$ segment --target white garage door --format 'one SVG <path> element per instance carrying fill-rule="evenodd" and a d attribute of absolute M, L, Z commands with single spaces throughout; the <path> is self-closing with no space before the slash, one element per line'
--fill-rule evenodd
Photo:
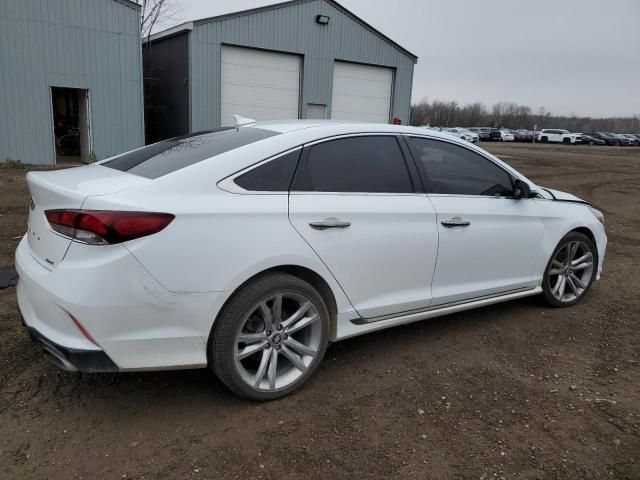
<path fill-rule="evenodd" d="M 221 124 L 225 126 L 234 124 L 233 114 L 237 114 L 241 116 L 258 120 L 283 119 L 295 119 L 299 118 L 300 56 L 270 52 L 241 47 L 223 46 L 221 53 Z"/>
<path fill-rule="evenodd" d="M 389 68 L 343 62 L 336 61 L 334 65 L 333 86 L 331 118 L 341 120 L 353 120 L 366 122 L 389 123 L 390 119 L 390 111 L 393 76 L 393 71 Z"/>

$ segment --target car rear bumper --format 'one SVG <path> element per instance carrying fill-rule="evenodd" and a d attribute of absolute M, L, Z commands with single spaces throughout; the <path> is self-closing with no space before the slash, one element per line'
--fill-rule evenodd
<path fill-rule="evenodd" d="M 24 323 L 32 340 L 42 346 L 43 350 L 50 361 L 60 368 L 69 371 L 96 372 L 116 372 L 119 370 L 117 366 L 105 352 L 101 350 L 89 350 L 69 348 L 57 344 L 43 335 L 34 328 L 29 326 Z"/>
<path fill-rule="evenodd" d="M 192 294 L 171 292 L 162 287 L 123 246 L 96 247 L 72 243 L 63 261 L 53 269 L 47 269 L 32 256 L 27 240 L 23 238 L 16 251 L 16 268 L 19 274 L 17 290 L 18 305 L 26 326 L 61 368 L 94 371 L 175 369 L 207 366 L 207 343 L 213 322 L 224 298 L 221 292 L 212 292 Z"/>

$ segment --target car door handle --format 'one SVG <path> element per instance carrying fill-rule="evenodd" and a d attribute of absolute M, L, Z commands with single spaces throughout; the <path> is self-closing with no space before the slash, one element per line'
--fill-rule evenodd
<path fill-rule="evenodd" d="M 318 222 L 312 222 L 308 224 L 312 227 L 317 230 L 323 230 L 335 228 L 341 229 L 348 228 L 351 224 L 351 222 L 347 222 L 331 219 L 327 219 L 329 220 Z"/>
<path fill-rule="evenodd" d="M 470 222 L 464 220 L 459 217 L 454 217 L 454 218 L 447 220 L 445 220 L 441 221 L 441 225 L 447 228 L 464 227 L 468 227 L 470 224 Z"/>

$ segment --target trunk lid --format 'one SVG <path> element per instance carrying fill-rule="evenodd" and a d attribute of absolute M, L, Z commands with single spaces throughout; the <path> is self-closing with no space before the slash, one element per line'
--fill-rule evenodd
<path fill-rule="evenodd" d="M 45 211 L 52 209 L 80 209 L 87 197 L 110 194 L 134 187 L 149 182 L 148 179 L 97 165 L 86 166 L 54 171 L 36 172 L 29 172 L 26 178 L 31 198 L 29 209 L 27 236 L 31 252 L 35 259 L 49 270 L 53 270 L 64 257 L 72 240 L 53 232 L 45 216 Z"/>

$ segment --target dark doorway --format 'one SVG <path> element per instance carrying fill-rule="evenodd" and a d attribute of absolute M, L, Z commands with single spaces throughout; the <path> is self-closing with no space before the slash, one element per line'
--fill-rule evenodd
<path fill-rule="evenodd" d="M 79 162 L 90 163 L 93 159 L 91 148 L 89 99 L 88 90 L 72 88 L 52 87 L 52 105 L 56 164 L 69 162 L 70 163 Z"/>

